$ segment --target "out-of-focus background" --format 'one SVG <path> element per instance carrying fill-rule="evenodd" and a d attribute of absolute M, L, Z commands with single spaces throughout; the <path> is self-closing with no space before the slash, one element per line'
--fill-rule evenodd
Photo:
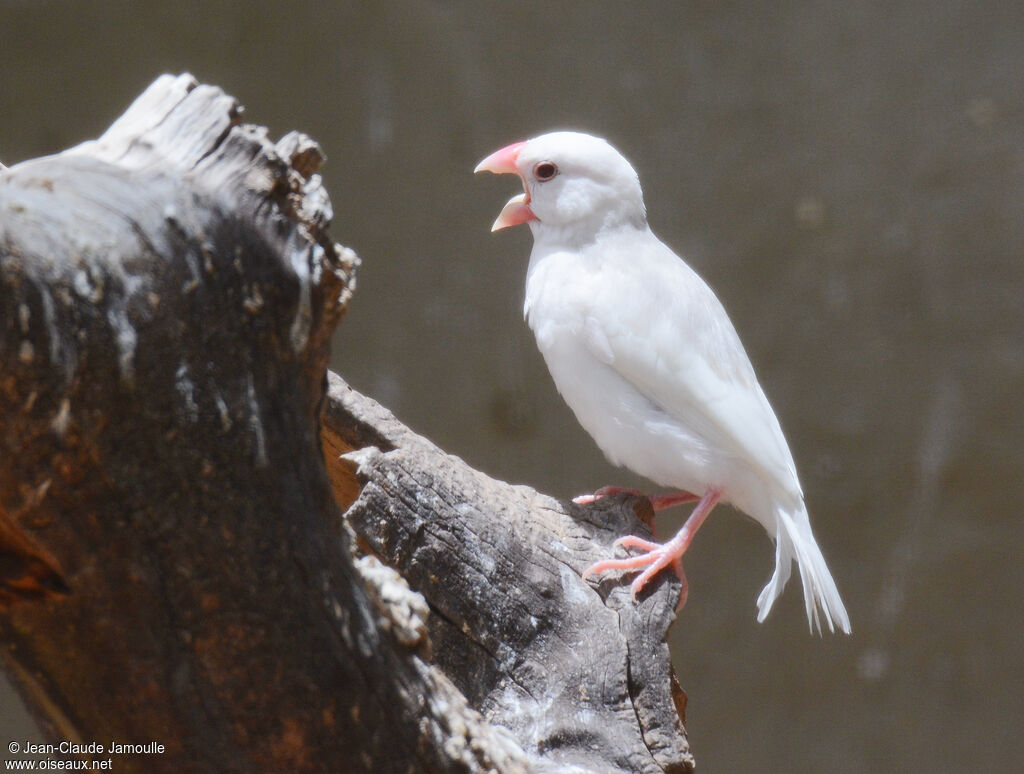
<path fill-rule="evenodd" d="M 526 228 L 490 235 L 489 226 L 518 181 L 470 174 L 478 159 L 506 143 L 559 127 L 605 135 L 631 159 L 642 178 L 652 227 L 710 282 L 730 312 L 791 443 L 819 538 L 852 616 L 853 637 L 809 637 L 796 582 L 764 625 L 755 623 L 755 597 L 771 573 L 774 551 L 761 529 L 725 507 L 706 524 L 687 557 L 691 599 L 671 633 L 679 679 L 689 695 L 688 729 L 701 772 L 1017 772 L 1024 753 L 1024 3 L 944 0 L 585 2 L 72 2 L 0 0 L 0 160 L 10 165 L 97 136 L 159 73 L 189 71 L 241 99 L 251 120 L 279 135 L 295 127 L 318 139 L 329 157 L 324 174 L 337 213 L 332 233 L 363 257 L 358 293 L 336 339 L 334 369 L 424 435 L 491 475 L 565 497 L 608 483 L 645 486 L 644 482 L 607 464 L 559 398 L 521 316 L 522 288 L 531 239 Z M 10 691 L 0 694 L 0 741 L 37 736 Z"/>

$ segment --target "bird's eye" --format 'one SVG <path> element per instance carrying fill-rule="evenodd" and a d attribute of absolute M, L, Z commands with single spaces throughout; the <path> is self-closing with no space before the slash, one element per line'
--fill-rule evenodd
<path fill-rule="evenodd" d="M 541 162 L 536 164 L 533 170 L 534 177 L 541 182 L 547 182 L 554 178 L 558 173 L 558 168 L 553 162 Z"/>

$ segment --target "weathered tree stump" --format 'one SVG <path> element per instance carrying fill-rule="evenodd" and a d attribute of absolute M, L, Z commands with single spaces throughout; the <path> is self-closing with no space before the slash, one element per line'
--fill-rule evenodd
<path fill-rule="evenodd" d="M 666 579 L 636 605 L 614 577 L 597 586 L 581 581 L 581 569 L 607 553 L 615 536 L 644 528 L 627 497 L 584 509 L 490 479 L 433 446 L 326 371 L 329 336 L 347 306 L 357 259 L 328 236 L 331 208 L 316 171 L 323 158 L 315 143 L 295 132 L 272 144 L 262 128 L 242 123 L 238 103 L 216 88 L 164 75 L 97 141 L 0 171 L 0 637 L 3 665 L 50 740 L 161 744 L 164 754 L 118 757 L 116 771 L 631 772 L 691 770 L 665 639 L 678 586 Z"/>

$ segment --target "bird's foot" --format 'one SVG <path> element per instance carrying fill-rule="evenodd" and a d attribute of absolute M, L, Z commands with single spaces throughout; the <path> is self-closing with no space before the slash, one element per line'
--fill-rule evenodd
<path fill-rule="evenodd" d="M 700 497 L 689 492 L 681 491 L 658 495 L 648 495 L 636 489 L 613 486 L 605 486 L 591 494 L 581 495 L 573 498 L 573 502 L 578 505 L 586 505 L 591 504 L 607 496 L 623 493 L 627 493 L 639 497 L 646 497 L 651 503 L 653 510 L 658 511 L 681 504 L 699 501 Z"/>
<path fill-rule="evenodd" d="M 684 606 L 688 595 L 688 585 L 682 563 L 682 557 L 689 541 L 680 540 L 681 533 L 665 544 L 660 544 L 634 536 L 624 536 L 615 541 L 613 547 L 639 548 L 647 553 L 622 559 L 610 559 L 599 561 L 585 570 L 582 577 L 585 581 L 591 574 L 599 574 L 613 570 L 629 570 L 643 567 L 647 568 L 631 583 L 631 598 L 636 603 L 637 596 L 657 573 L 671 565 L 682 584 L 677 610 Z"/>
<path fill-rule="evenodd" d="M 585 570 L 583 574 L 584 581 L 592 574 L 598 574 L 613 570 L 627 570 L 645 568 L 631 584 L 631 597 L 635 603 L 637 596 L 654 576 L 670 565 L 683 583 L 677 610 L 683 608 L 688 595 L 688 584 L 683 569 L 682 558 L 696 533 L 722 495 L 721 489 L 709 488 L 700 501 L 676 535 L 666 543 L 660 544 L 634 536 L 625 536 L 616 540 L 612 547 L 638 548 L 646 553 L 622 559 L 610 559 L 599 561 Z"/>

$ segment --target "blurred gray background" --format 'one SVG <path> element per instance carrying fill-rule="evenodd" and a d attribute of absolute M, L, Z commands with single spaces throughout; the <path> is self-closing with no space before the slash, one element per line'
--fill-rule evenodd
<path fill-rule="evenodd" d="M 337 214 L 332 233 L 364 258 L 357 295 L 336 339 L 334 366 L 353 385 L 384 403 L 413 428 L 491 475 L 565 497 L 609 483 L 647 485 L 606 463 L 557 395 L 520 313 L 530 239 L 527 228 L 489 235 L 489 226 L 518 181 L 470 174 L 480 157 L 507 143 L 558 127 L 605 135 L 631 159 L 642 178 L 652 227 L 708 280 L 729 310 L 790 441 L 804 483 L 814 526 L 852 615 L 853 637 L 809 637 L 798 583 L 792 584 L 765 625 L 755 622 L 755 597 L 771 573 L 774 551 L 762 530 L 726 507 L 709 520 L 687 557 L 691 599 L 671 633 L 675 664 L 689 698 L 688 729 L 701 772 L 1017 772 L 1024 757 L 1024 425 L 1024 336 L 1024 3 L 941 0 L 741 2 L 179 2 L 85 3 L 0 0 L 0 160 L 10 164 L 97 136 L 158 73 L 188 71 L 236 96 L 276 136 L 296 127 L 319 140 L 330 158 L 324 172 Z M 26 738 L 35 734 L 14 698 L 2 696 L 0 738 Z M 660 527 L 673 530 L 685 508 Z"/>

